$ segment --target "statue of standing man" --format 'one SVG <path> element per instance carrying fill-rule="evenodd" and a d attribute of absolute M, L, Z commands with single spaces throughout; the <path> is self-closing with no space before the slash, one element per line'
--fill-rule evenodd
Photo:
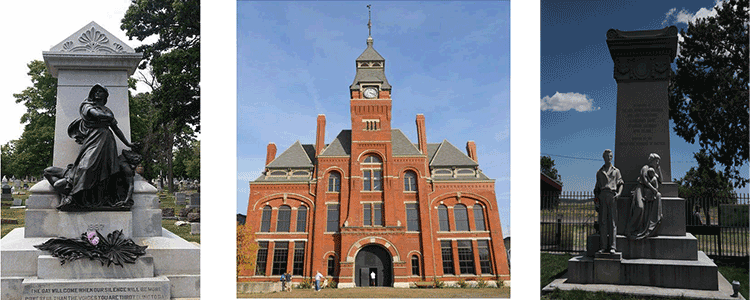
<path fill-rule="evenodd" d="M 613 155 L 612 150 L 606 149 L 603 153 L 604 165 L 596 172 L 596 185 L 594 191 L 594 196 L 598 199 L 600 204 L 599 213 L 600 242 L 599 244 L 601 253 L 607 252 L 613 254 L 616 252 L 616 235 L 617 231 L 616 226 L 617 206 L 616 200 L 622 191 L 624 184 L 620 171 L 612 163 Z"/>

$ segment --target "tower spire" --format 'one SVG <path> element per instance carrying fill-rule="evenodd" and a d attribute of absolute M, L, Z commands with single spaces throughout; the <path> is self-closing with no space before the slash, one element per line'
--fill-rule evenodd
<path fill-rule="evenodd" d="M 367 5 L 368 9 L 368 37 L 371 38 L 371 25 L 372 27 L 371 20 L 371 4 L 369 4 Z"/>

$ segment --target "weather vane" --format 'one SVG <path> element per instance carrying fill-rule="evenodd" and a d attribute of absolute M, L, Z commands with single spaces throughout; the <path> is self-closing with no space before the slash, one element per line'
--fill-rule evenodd
<path fill-rule="evenodd" d="M 372 37 L 371 36 L 371 9 L 371 5 L 369 4 L 367 5 L 368 9 L 368 36 Z"/>

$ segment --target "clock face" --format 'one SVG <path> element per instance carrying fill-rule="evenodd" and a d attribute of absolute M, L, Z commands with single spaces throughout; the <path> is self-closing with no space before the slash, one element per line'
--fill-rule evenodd
<path fill-rule="evenodd" d="M 369 99 L 376 98 L 378 93 L 376 88 L 370 87 L 369 87 L 364 90 L 364 96 Z"/>

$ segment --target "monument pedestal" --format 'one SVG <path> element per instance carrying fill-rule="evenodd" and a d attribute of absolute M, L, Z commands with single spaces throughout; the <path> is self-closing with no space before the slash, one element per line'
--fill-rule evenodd
<path fill-rule="evenodd" d="M 27 202 L 31 203 L 35 208 L 27 210 L 26 227 L 15 229 L 2 238 L 2 249 L 0 255 L 0 282 L 2 293 L 0 300 L 30 299 L 45 299 L 42 297 L 66 296 L 131 295 L 141 297 L 136 299 L 162 299 L 200 297 L 200 248 L 161 227 L 161 215 L 155 188 L 144 181 L 140 176 L 136 176 L 134 196 L 135 203 L 131 211 L 117 212 L 59 212 L 54 208 L 59 199 L 45 180 L 31 188 L 32 194 Z M 139 258 L 135 263 L 122 266 L 103 266 L 98 262 L 83 258 L 60 265 L 60 260 L 33 247 L 55 237 L 79 238 L 82 232 L 95 228 L 105 235 L 115 230 L 122 229 L 124 234 L 139 245 L 147 246 L 146 255 Z M 35 214 L 36 210 L 44 213 Z"/>

